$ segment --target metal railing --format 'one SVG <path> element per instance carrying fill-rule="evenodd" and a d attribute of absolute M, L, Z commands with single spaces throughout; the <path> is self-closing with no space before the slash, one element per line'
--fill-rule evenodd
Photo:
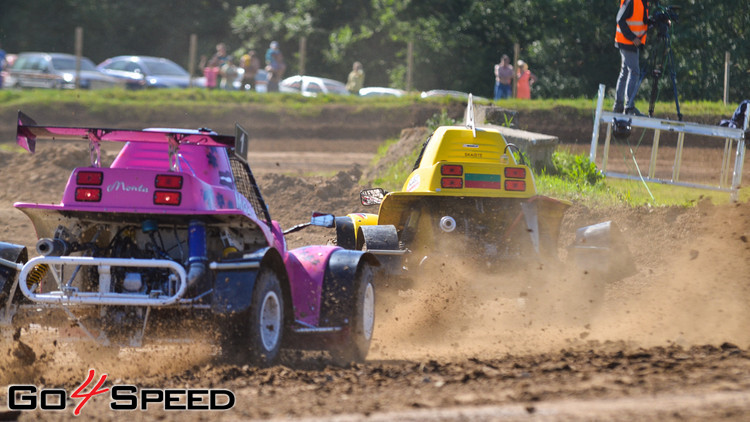
<path fill-rule="evenodd" d="M 750 112 L 746 112 L 743 129 L 732 128 L 641 116 L 626 116 L 620 113 L 602 111 L 605 87 L 602 83 L 599 87 L 598 98 L 590 152 L 590 161 L 595 162 L 598 146 L 601 123 L 607 125 L 602 158 L 601 171 L 608 177 L 637 180 L 688 187 L 714 190 L 731 193 L 731 201 L 738 201 L 745 155 L 745 134 L 748 128 Z M 654 135 L 647 177 L 626 174 L 606 171 L 612 135 L 612 127 L 614 118 L 630 120 L 630 127 L 654 130 Z M 714 185 L 699 183 L 680 182 L 680 172 L 682 164 L 682 155 L 686 134 L 690 134 L 724 139 L 724 149 L 718 184 Z M 655 174 L 661 131 L 673 132 L 678 134 L 675 156 L 671 179 L 656 178 Z M 735 158 L 732 167 L 732 155 L 733 151 Z M 731 183 L 728 177 L 731 173 Z"/>

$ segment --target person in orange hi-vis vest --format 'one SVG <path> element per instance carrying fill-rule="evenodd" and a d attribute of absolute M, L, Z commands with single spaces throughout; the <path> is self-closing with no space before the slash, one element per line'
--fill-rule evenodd
<path fill-rule="evenodd" d="M 619 50 L 621 57 L 621 68 L 617 82 L 614 112 L 643 116 L 634 106 L 640 73 L 639 66 L 639 51 L 645 45 L 648 26 L 648 2 L 644 0 L 622 0 L 616 19 L 617 24 L 615 36 L 615 47 Z"/>

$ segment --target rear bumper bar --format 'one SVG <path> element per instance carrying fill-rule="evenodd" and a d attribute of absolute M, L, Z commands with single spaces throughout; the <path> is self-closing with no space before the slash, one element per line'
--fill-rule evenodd
<path fill-rule="evenodd" d="M 24 296 L 35 303 L 54 304 L 97 305 L 122 306 L 146 306 L 161 307 L 175 304 L 184 296 L 187 289 L 187 275 L 185 269 L 177 262 L 166 260 L 112 258 L 80 257 L 49 257 L 41 256 L 29 260 L 22 268 L 18 278 L 18 284 Z M 39 264 L 46 264 L 54 268 L 58 268 L 66 266 L 96 266 L 101 274 L 108 274 L 111 267 L 165 268 L 171 271 L 170 277 L 174 277 L 176 288 L 174 294 L 168 295 L 161 294 L 155 295 L 111 292 L 109 288 L 100 288 L 100 292 L 82 292 L 73 287 L 65 287 L 63 282 L 58 279 L 58 286 L 60 290 L 43 293 L 32 293 L 28 286 L 27 281 L 29 274 Z M 102 285 L 100 276 L 100 287 Z"/>

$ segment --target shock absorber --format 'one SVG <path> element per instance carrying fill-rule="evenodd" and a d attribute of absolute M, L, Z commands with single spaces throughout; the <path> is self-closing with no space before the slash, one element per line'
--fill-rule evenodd
<path fill-rule="evenodd" d="M 34 286 L 41 286 L 41 282 L 44 277 L 47 273 L 49 269 L 49 264 L 37 264 L 28 274 L 26 283 L 30 291 L 34 291 Z"/>
<path fill-rule="evenodd" d="M 206 270 L 207 254 L 206 231 L 206 226 L 202 221 L 196 220 L 189 221 L 188 236 L 189 257 L 188 262 L 188 275 L 187 273 L 188 286 L 193 286 L 202 278 Z"/>

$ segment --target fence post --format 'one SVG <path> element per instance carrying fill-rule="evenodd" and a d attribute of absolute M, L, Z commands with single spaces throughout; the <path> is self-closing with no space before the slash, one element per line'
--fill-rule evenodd
<path fill-rule="evenodd" d="M 195 65 L 197 46 L 197 34 L 191 34 L 189 40 L 189 60 L 188 64 L 189 80 L 189 87 L 193 87 L 193 80 L 195 73 Z"/>
<path fill-rule="evenodd" d="M 299 75 L 305 75 L 306 57 L 306 49 L 307 39 L 305 36 L 301 36 L 299 43 Z"/>
<path fill-rule="evenodd" d="M 83 48 L 83 28 L 79 26 L 75 28 L 75 46 L 76 66 L 76 70 L 75 85 L 76 89 L 80 89 L 80 82 L 81 60 Z"/>
<path fill-rule="evenodd" d="M 725 72 L 724 79 L 724 90 L 723 101 L 724 105 L 727 105 L 728 101 L 729 80 L 730 62 L 730 53 L 725 51 L 725 64 L 724 68 Z"/>
<path fill-rule="evenodd" d="M 413 41 L 409 41 L 407 44 L 407 81 L 406 87 L 407 91 L 412 91 L 412 83 L 413 61 Z"/>
<path fill-rule="evenodd" d="M 595 122 L 592 134 L 592 139 L 589 158 L 592 163 L 596 161 L 596 157 L 600 126 L 600 122 L 601 114 L 603 106 L 603 102 L 605 93 L 605 85 L 600 83 L 598 92 L 597 107 L 595 113 Z"/>

